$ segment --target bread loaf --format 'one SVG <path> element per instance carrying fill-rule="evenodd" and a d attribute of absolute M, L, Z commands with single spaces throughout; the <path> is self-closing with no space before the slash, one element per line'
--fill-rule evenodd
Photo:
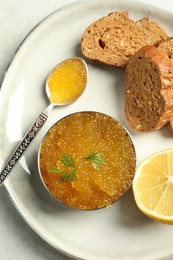
<path fill-rule="evenodd" d="M 129 58 L 133 55 L 142 47 L 146 45 L 152 45 L 159 41 L 168 37 L 164 30 L 155 22 L 151 21 L 146 17 L 136 22 L 129 18 L 127 12 L 113 12 L 106 16 L 101 18 L 96 21 L 89 26 L 85 31 L 82 38 L 81 44 L 81 48 L 83 55 L 92 60 L 105 64 L 124 68 Z"/>
<path fill-rule="evenodd" d="M 125 114 L 128 121 L 130 125 L 134 130 L 146 132 L 152 131 L 160 128 L 169 122 L 173 117 L 173 65 L 167 56 L 163 53 L 157 48 L 153 46 L 145 46 L 140 50 L 132 57 L 129 60 L 125 71 L 126 77 L 125 83 L 126 87 L 125 94 Z"/>

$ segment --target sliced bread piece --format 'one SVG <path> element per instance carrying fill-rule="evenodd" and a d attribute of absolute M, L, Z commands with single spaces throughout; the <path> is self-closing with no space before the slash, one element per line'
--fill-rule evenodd
<path fill-rule="evenodd" d="M 101 18 L 96 21 L 89 26 L 85 31 L 82 38 L 81 43 L 81 48 L 83 55 L 92 60 L 105 64 L 124 68 L 129 58 L 133 55 L 142 47 L 146 45 L 152 45 L 159 41 L 168 37 L 165 31 L 155 22 L 151 21 L 146 17 L 136 22 L 129 18 L 127 12 L 113 12 L 106 16 Z"/>
<path fill-rule="evenodd" d="M 155 44 L 156 47 L 169 58 L 169 59 L 173 64 L 173 37 L 167 37 L 169 38 L 160 41 Z M 170 121 L 170 128 L 173 134 L 173 117 Z"/>
<path fill-rule="evenodd" d="M 169 38 L 160 41 L 155 44 L 155 48 L 156 47 L 169 58 L 172 63 L 173 63 L 173 37 L 167 37 Z"/>
<path fill-rule="evenodd" d="M 129 59 L 125 72 L 126 76 L 126 80 L 125 85 L 126 85 L 125 100 L 125 114 L 128 121 L 130 125 L 133 129 L 138 131 L 147 132 L 155 130 L 160 128 L 169 122 L 172 117 L 173 119 L 173 65 L 165 54 L 163 54 L 160 50 L 153 46 L 145 46 Z"/>

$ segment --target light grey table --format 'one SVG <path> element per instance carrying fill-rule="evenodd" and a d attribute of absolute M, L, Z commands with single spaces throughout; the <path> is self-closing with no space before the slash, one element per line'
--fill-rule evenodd
<path fill-rule="evenodd" d="M 18 46 L 31 29 L 41 20 L 46 16 L 55 10 L 76 0 L 31 0 L 27 1 L 23 0 L 0 0 L 0 83 L 2 82 L 5 71 L 9 63 L 13 57 Z M 27 225 L 13 205 L 4 187 L 0 187 L 0 260 L 32 260 L 69 260 L 70 258 L 59 253 L 45 242 Z M 159 6 L 167 10 L 173 10 L 173 0 L 137 0 L 140 2 L 152 3 L 154 5 Z"/>

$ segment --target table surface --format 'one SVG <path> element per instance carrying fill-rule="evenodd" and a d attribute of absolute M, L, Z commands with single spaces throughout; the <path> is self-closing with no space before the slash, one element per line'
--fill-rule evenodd
<path fill-rule="evenodd" d="M 0 57 L 0 85 L 2 82 L 4 73 L 14 55 L 17 48 L 23 39 L 34 26 L 46 16 L 61 7 L 75 1 L 76 0 L 32 0 L 28 1 L 18 0 L 0 0 L 1 11 L 0 14 Z M 72 259 L 60 253 L 45 242 L 27 225 L 14 206 L 4 186 L 2 186 L 0 190 L 0 243 L 1 247 L 0 252 L 0 260 L 9 260 L 13 259 L 24 260 L 22 259 L 28 260 L 32 259 L 37 260 L 42 260 L 46 259 L 53 260 L 69 260 Z M 159 6 L 166 10 L 170 10 L 173 5 L 173 0 L 137 0 L 138 2 L 151 3 L 154 5 Z"/>

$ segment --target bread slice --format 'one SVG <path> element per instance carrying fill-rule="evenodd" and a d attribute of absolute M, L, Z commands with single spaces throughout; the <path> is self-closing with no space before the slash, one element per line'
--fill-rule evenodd
<path fill-rule="evenodd" d="M 173 37 L 168 37 L 167 39 L 163 40 L 160 41 L 155 44 L 155 45 L 161 52 L 165 54 L 172 63 L 173 65 Z M 173 117 L 170 121 L 170 128 L 173 134 Z"/>
<path fill-rule="evenodd" d="M 125 114 L 128 121 L 130 125 L 133 129 L 138 131 L 147 132 L 155 130 L 160 128 L 169 122 L 173 116 L 173 65 L 166 55 L 161 52 L 160 50 L 153 46 L 145 46 L 140 50 L 132 57 L 129 60 L 125 71 L 126 77 L 125 83 L 126 87 L 125 96 Z"/>
<path fill-rule="evenodd" d="M 101 18 L 96 21 L 89 26 L 85 31 L 82 38 L 81 43 L 81 49 L 84 56 L 92 60 L 105 64 L 124 68 L 129 58 L 133 55 L 142 47 L 146 45 L 152 45 L 159 41 L 168 37 L 165 31 L 155 22 L 151 21 L 146 17 L 136 22 L 129 18 L 127 12 L 113 12 L 106 16 Z"/>
<path fill-rule="evenodd" d="M 172 63 L 173 63 L 173 37 L 167 37 L 169 38 L 160 41 L 155 44 L 155 48 L 156 47 L 169 58 Z"/>

